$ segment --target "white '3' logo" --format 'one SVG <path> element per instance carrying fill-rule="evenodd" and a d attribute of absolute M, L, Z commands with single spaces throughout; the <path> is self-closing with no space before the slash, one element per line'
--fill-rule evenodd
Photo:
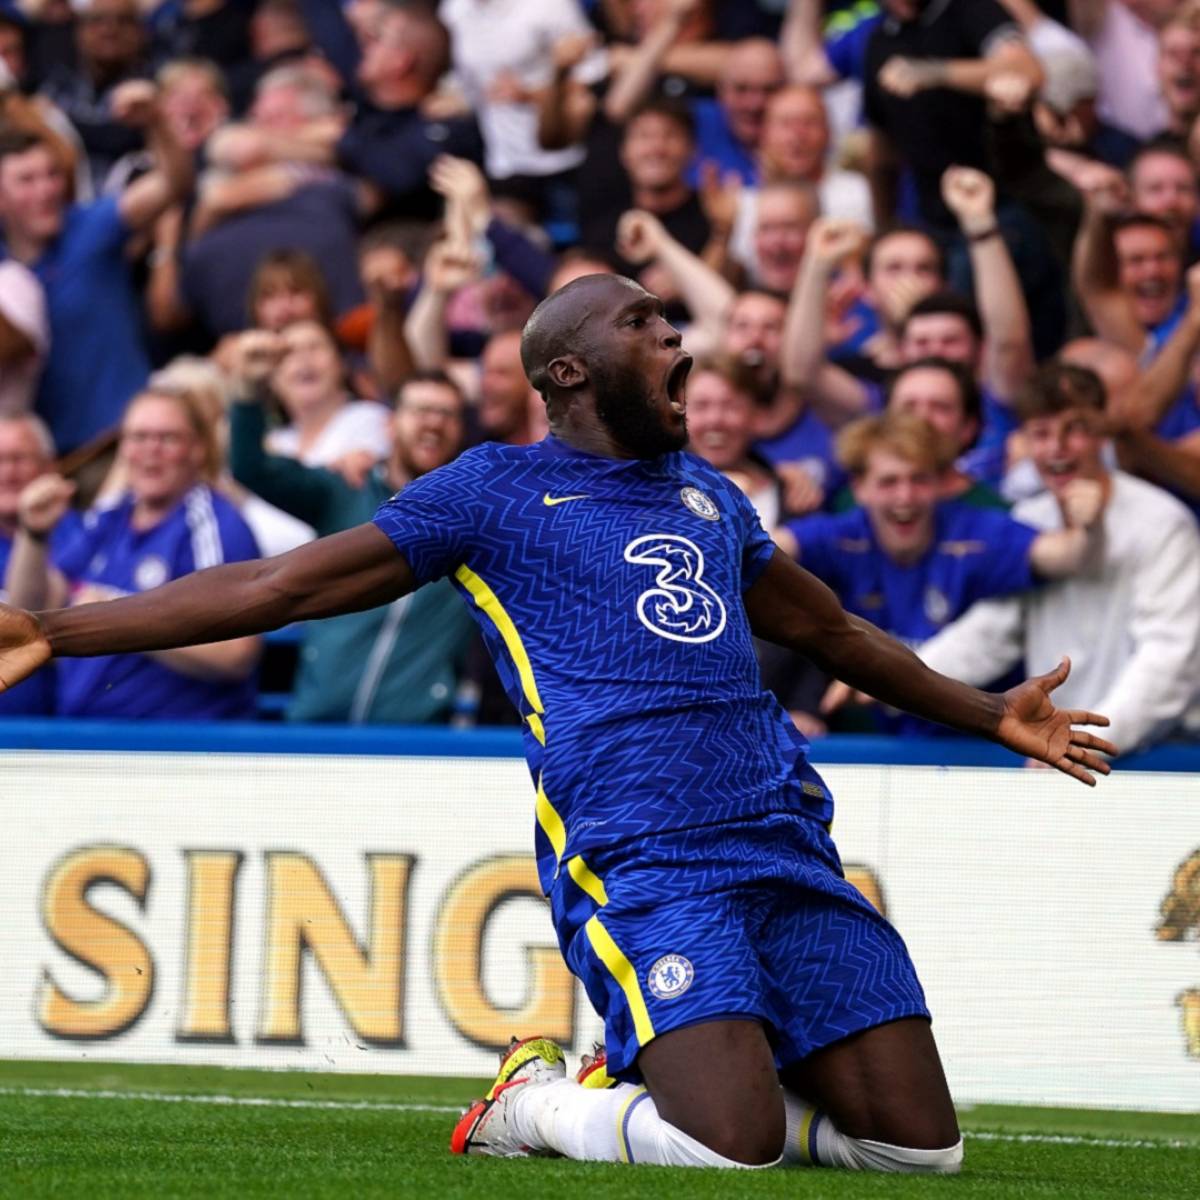
<path fill-rule="evenodd" d="M 700 548 L 687 538 L 667 533 L 639 537 L 625 548 L 624 557 L 627 562 L 659 568 L 654 586 L 641 594 L 637 602 L 637 615 L 645 627 L 661 637 L 676 641 L 699 643 L 710 641 L 720 635 L 726 624 L 726 609 L 720 597 L 703 579 L 704 558 Z"/>

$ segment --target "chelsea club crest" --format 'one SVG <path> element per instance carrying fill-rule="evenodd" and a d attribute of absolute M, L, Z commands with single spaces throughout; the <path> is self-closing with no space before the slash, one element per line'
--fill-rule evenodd
<path fill-rule="evenodd" d="M 158 588 L 168 581 L 170 572 L 167 562 L 160 556 L 151 554 L 144 557 L 138 562 L 134 572 L 134 583 L 139 591 L 148 591 Z"/>
<path fill-rule="evenodd" d="M 694 967 L 688 958 L 677 954 L 668 954 L 657 960 L 648 973 L 647 981 L 651 993 L 660 1000 L 670 1000 L 683 995 L 690 987 L 694 978 Z"/>
<path fill-rule="evenodd" d="M 684 505 L 694 514 L 706 520 L 715 521 L 720 520 L 720 512 L 715 503 L 708 495 L 694 487 L 686 486 L 680 491 L 680 497 Z"/>

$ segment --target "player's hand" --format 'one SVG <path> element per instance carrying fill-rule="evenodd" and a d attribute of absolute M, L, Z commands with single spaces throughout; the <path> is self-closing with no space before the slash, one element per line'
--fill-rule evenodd
<path fill-rule="evenodd" d="M 832 271 L 844 261 L 861 250 L 865 241 L 865 230 L 854 221 L 842 218 L 819 218 L 812 223 L 805 245 L 805 256 L 826 271 Z"/>
<path fill-rule="evenodd" d="M 939 86 L 941 77 L 940 64 L 932 60 L 893 56 L 881 68 L 878 75 L 878 81 L 881 87 L 902 99 L 908 99 L 920 91 Z"/>
<path fill-rule="evenodd" d="M 622 257 L 635 264 L 641 265 L 657 257 L 667 234 L 664 227 L 657 217 L 640 210 L 631 210 L 622 215 L 618 223 L 616 237 L 616 250 Z"/>
<path fill-rule="evenodd" d="M 1004 712 L 995 733 L 997 742 L 1025 757 L 1036 759 L 1090 786 L 1095 786 L 1095 773 L 1107 775 L 1111 769 L 1101 754 L 1115 755 L 1119 752 L 1111 742 L 1073 726 L 1079 725 L 1108 726 L 1108 717 L 1084 710 L 1059 710 L 1054 707 L 1049 695 L 1068 678 L 1071 662 L 1065 657 L 1053 671 L 1026 681 L 1004 693 Z"/>
<path fill-rule="evenodd" d="M 992 180 L 983 172 L 973 168 L 960 166 L 950 166 L 943 174 L 941 180 L 941 194 L 946 205 L 954 215 L 962 229 L 968 236 L 993 228 L 995 224 L 995 188 Z"/>
<path fill-rule="evenodd" d="M 36 618 L 26 611 L 0 603 L 0 691 L 8 690 L 29 676 L 52 657 L 51 646 Z"/>
<path fill-rule="evenodd" d="M 118 85 L 113 91 L 110 101 L 110 109 L 113 119 L 133 129 L 146 129 L 158 117 L 158 87 L 150 80 L 129 80 Z"/>
<path fill-rule="evenodd" d="M 45 474 L 34 479 L 21 491 L 18 501 L 18 521 L 21 528 L 34 537 L 43 537 L 50 533 L 65 514 L 76 491 L 76 484 L 56 474 Z"/>
<path fill-rule="evenodd" d="M 1104 507 L 1104 488 L 1099 480 L 1079 478 L 1071 481 L 1063 490 L 1061 498 L 1066 525 L 1070 528 L 1079 529 L 1090 529 L 1100 517 Z"/>
<path fill-rule="evenodd" d="M 253 392 L 268 379 L 286 354 L 286 344 L 280 335 L 266 330 L 248 330 L 237 337 L 230 348 L 228 356 L 229 371 L 242 395 L 249 399 L 253 398 Z"/>

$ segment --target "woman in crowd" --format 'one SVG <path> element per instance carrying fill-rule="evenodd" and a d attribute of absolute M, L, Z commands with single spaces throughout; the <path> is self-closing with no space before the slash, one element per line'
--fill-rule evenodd
<path fill-rule="evenodd" d="M 281 357 L 272 379 L 272 387 L 283 408 L 289 424 L 268 434 L 267 447 L 271 453 L 297 459 L 307 466 L 342 467 L 349 456 L 361 457 L 368 466 L 387 457 L 391 447 L 389 409 L 378 402 L 351 399 L 347 390 L 344 368 L 333 334 L 316 319 L 304 319 L 288 325 L 279 333 Z"/>

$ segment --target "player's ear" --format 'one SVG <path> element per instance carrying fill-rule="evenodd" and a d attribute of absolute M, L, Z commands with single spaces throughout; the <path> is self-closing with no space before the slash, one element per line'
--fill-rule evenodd
<path fill-rule="evenodd" d="M 578 355 L 567 355 L 553 359 L 548 365 L 547 370 L 550 378 L 556 387 L 566 390 L 578 389 L 586 384 L 589 378 L 586 366 Z"/>

